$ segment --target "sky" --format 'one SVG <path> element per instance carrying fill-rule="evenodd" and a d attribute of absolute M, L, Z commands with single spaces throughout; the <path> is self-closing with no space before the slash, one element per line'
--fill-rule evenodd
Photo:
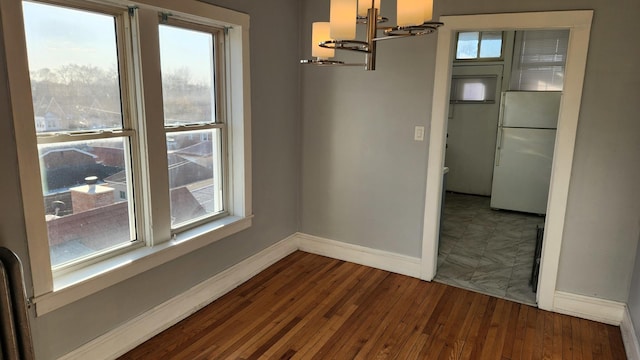
<path fill-rule="evenodd" d="M 115 30 L 115 20 L 112 16 L 32 2 L 24 1 L 23 5 L 25 28 L 30 70 L 34 71 L 44 68 L 54 69 L 69 64 L 90 65 L 114 71 L 117 61 Z M 201 81 L 211 77 L 211 37 L 204 33 L 167 26 L 160 26 L 161 44 L 161 56 L 163 71 L 173 71 L 188 66 L 193 79 Z"/>

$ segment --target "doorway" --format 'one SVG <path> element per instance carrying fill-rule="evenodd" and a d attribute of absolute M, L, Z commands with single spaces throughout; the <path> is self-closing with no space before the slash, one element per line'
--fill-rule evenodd
<path fill-rule="evenodd" d="M 491 195 L 493 166 L 495 154 L 496 134 L 500 108 L 501 81 L 503 74 L 503 65 L 455 65 L 452 70 L 452 87 L 448 116 L 445 166 L 449 168 L 447 179 L 447 191 L 485 196 Z"/>
<path fill-rule="evenodd" d="M 562 11 L 558 12 L 528 13 L 458 16 L 444 16 L 440 19 L 446 24 L 438 31 L 438 39 L 428 160 L 422 252 L 421 277 L 429 282 L 435 277 L 437 266 L 438 240 L 447 124 L 448 120 L 448 103 L 452 66 L 452 58 L 455 32 L 467 29 L 488 30 L 505 30 L 563 28 L 570 30 L 566 67 L 564 96 L 560 109 L 552 169 L 551 184 L 547 208 L 547 219 L 537 296 L 538 306 L 546 310 L 553 310 L 562 239 L 578 120 L 592 17 L 593 11 Z"/>
<path fill-rule="evenodd" d="M 480 61 L 458 60 L 453 63 L 448 118 L 445 165 L 448 169 L 438 249 L 438 266 L 435 281 L 530 305 L 535 305 L 535 294 L 530 285 L 536 247 L 536 227 L 544 225 L 544 218 L 534 214 L 493 209 L 494 172 L 501 167 L 494 167 L 498 152 L 496 148 L 497 141 L 502 139 L 498 135 L 503 79 L 509 80 L 509 69 L 504 73 L 504 64 L 511 64 L 514 40 L 513 33 L 492 32 L 494 38 L 501 38 L 503 51 L 493 54 L 494 58 Z M 482 34 L 478 32 L 466 32 L 465 34 Z M 458 48 L 462 36 L 458 35 Z M 486 65 L 490 61 L 495 64 Z"/>

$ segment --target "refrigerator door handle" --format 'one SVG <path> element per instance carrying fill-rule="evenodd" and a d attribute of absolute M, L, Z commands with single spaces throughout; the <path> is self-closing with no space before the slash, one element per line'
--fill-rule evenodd
<path fill-rule="evenodd" d="M 496 154 L 495 166 L 500 166 L 501 149 L 502 147 L 504 129 L 501 125 L 498 129 L 498 136 Z"/>
<path fill-rule="evenodd" d="M 505 109 L 505 102 L 506 92 L 502 92 L 501 95 L 500 105 L 499 109 L 499 113 L 498 126 L 499 128 L 503 126 L 504 115 Z"/>

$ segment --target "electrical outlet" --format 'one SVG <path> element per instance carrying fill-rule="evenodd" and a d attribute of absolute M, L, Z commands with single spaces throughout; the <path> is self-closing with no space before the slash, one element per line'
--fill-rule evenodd
<path fill-rule="evenodd" d="M 424 139 L 424 133 L 425 129 L 424 126 L 415 126 L 414 133 L 414 140 L 417 141 L 423 141 Z"/>

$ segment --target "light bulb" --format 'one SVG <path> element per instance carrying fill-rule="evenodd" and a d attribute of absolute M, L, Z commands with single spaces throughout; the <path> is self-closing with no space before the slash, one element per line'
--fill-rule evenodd
<path fill-rule="evenodd" d="M 397 0 L 397 20 L 398 26 L 402 26 L 421 25 L 425 14 L 424 6 L 425 8 L 425 0 Z"/>
<path fill-rule="evenodd" d="M 334 56 L 336 51 L 333 49 L 320 47 L 319 43 L 324 41 L 331 40 L 330 35 L 330 30 L 329 22 L 314 22 L 312 25 L 312 56 L 321 59 L 325 60 Z"/>
<path fill-rule="evenodd" d="M 330 7 L 330 37 L 337 40 L 348 40 L 355 39 L 356 33 L 357 0 L 331 0 Z"/>
<path fill-rule="evenodd" d="M 358 0 L 358 16 L 365 17 L 368 15 L 368 11 L 371 7 L 372 1 L 370 0 Z M 380 0 L 375 0 L 375 2 L 374 6 L 376 9 L 380 9 Z"/>
<path fill-rule="evenodd" d="M 423 0 L 424 2 L 424 16 L 423 20 L 424 22 L 428 22 L 432 20 L 433 16 L 433 0 Z"/>

